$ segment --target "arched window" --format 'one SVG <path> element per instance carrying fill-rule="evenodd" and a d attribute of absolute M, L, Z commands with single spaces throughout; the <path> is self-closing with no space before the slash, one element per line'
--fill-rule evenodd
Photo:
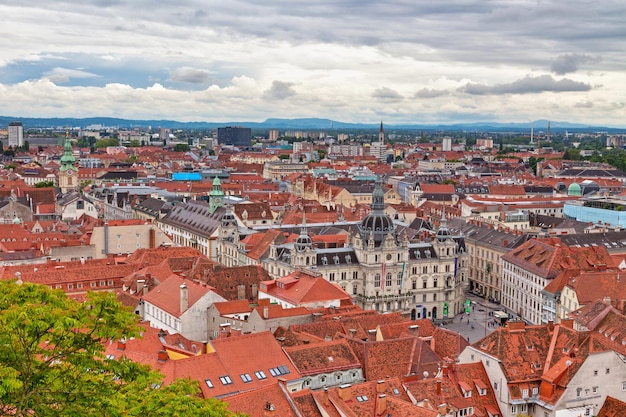
<path fill-rule="evenodd" d="M 385 284 L 388 288 L 389 287 L 392 285 L 392 274 L 391 272 L 387 272 L 386 276 L 386 280 Z"/>

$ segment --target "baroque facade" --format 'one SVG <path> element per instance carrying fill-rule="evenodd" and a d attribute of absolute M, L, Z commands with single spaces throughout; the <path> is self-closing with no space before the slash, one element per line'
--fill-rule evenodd
<path fill-rule="evenodd" d="M 438 320 L 451 318 L 462 311 L 465 287 L 467 283 L 466 258 L 467 254 L 463 237 L 452 235 L 447 227 L 445 215 L 435 235 L 425 240 L 411 239 L 385 212 L 384 193 L 379 179 L 373 193 L 372 212 L 348 232 L 347 244 L 339 247 L 319 248 L 314 245 L 304 221 L 297 240 L 271 243 L 268 253 L 259 260 L 274 280 L 298 270 L 320 277 L 339 285 L 351 296 L 354 303 L 365 309 L 372 309 L 382 312 L 403 312 L 415 319 L 422 318 Z M 233 220 L 225 217 L 220 226 L 219 239 L 222 253 L 239 252 L 239 230 Z"/>

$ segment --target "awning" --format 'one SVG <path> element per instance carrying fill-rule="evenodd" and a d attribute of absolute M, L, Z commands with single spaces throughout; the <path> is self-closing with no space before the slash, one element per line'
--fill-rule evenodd
<path fill-rule="evenodd" d="M 509 318 L 508 314 L 502 311 L 495 311 L 493 314 L 494 317 L 500 319 L 507 319 Z"/>

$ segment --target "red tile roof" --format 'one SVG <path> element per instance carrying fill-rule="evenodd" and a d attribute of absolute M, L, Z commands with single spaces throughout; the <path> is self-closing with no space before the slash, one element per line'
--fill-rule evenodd
<path fill-rule="evenodd" d="M 604 403 L 597 416 L 598 417 L 623 417 L 626 410 L 626 403 L 610 396 L 607 396 Z"/>
<path fill-rule="evenodd" d="M 250 417 L 269 417 L 267 415 L 285 417 L 301 417 L 292 408 L 286 392 L 280 387 L 278 382 L 274 382 L 272 385 L 227 397 L 228 409 L 237 413 L 243 413 Z"/>
<path fill-rule="evenodd" d="M 231 378 L 241 380 L 240 376 L 246 374 L 252 375 L 252 380 L 245 384 L 245 390 L 254 389 L 274 384 L 279 377 L 289 381 L 301 378 L 300 374 L 283 351 L 272 334 L 267 331 L 258 333 L 246 334 L 240 336 L 213 340 L 211 344 L 223 362 L 228 367 Z M 266 378 L 260 379 L 254 374 L 262 370 Z M 275 368 L 280 368 L 280 372 L 274 372 Z"/>
<path fill-rule="evenodd" d="M 173 274 L 154 289 L 147 294 L 143 296 L 144 301 L 152 304 L 172 315 L 179 318 L 186 310 L 181 311 L 180 293 L 182 284 L 186 286 L 188 290 L 188 307 L 192 306 L 205 295 L 211 291 L 215 290 L 213 287 L 203 284 L 188 280 Z"/>
<path fill-rule="evenodd" d="M 296 271 L 284 277 L 275 280 L 265 281 L 260 284 L 259 291 L 262 292 L 296 306 L 301 305 L 309 305 L 321 302 L 336 300 L 350 301 L 351 297 L 337 285 L 331 283 L 320 277 L 315 277 L 299 271 Z"/>
<path fill-rule="evenodd" d="M 288 355 L 294 365 L 303 376 L 311 375 L 315 375 L 319 373 L 340 371 L 351 369 L 360 368 L 360 363 L 349 345 L 345 340 L 336 340 L 336 341 L 302 345 L 284 348 L 285 353 Z"/>

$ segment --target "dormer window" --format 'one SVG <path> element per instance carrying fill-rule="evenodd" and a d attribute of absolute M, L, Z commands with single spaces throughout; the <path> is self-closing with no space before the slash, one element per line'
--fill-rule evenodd
<path fill-rule="evenodd" d="M 472 394 L 472 391 L 470 390 L 466 390 L 468 391 L 464 391 L 464 397 L 467 398 L 471 398 Z"/>

